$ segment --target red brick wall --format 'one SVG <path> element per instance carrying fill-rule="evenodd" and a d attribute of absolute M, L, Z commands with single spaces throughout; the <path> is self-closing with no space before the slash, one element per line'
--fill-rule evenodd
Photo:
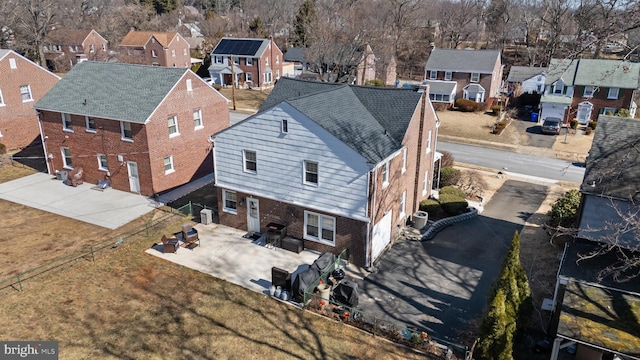
<path fill-rule="evenodd" d="M 345 248 L 349 249 L 350 261 L 358 266 L 365 266 L 366 256 L 366 233 L 367 227 L 365 222 L 342 217 L 336 217 L 336 236 L 335 247 L 304 239 L 305 248 L 323 252 L 330 252 L 338 255 Z M 308 210 L 316 213 L 333 215 L 295 205 L 288 204 L 265 198 L 253 196 L 259 200 L 259 213 L 261 230 L 265 228 L 268 223 L 272 222 L 287 225 L 287 235 L 294 238 L 303 239 L 304 231 L 304 211 Z M 223 211 L 224 206 L 223 202 L 222 189 L 217 189 L 219 216 L 219 222 L 223 225 L 243 230 L 247 230 L 247 220 L 246 201 L 241 205 L 240 200 L 251 196 L 245 193 L 237 192 L 237 214 L 233 214 Z"/>
<path fill-rule="evenodd" d="M 56 84 L 59 79 L 55 75 L 26 59 L 14 53 L 9 53 L 0 62 L 0 89 L 5 106 L 0 106 L 0 131 L 2 135 L 0 142 L 6 146 L 9 151 L 29 145 L 40 133 L 36 114 L 33 105 Z M 20 85 L 30 85 L 33 101 L 22 102 L 20 91 Z M 17 69 L 10 69 L 9 58 L 15 58 Z"/>
<path fill-rule="evenodd" d="M 85 54 L 88 60 L 103 61 L 107 59 L 108 55 L 108 43 L 105 39 L 100 36 L 95 32 L 90 32 L 85 40 L 82 45 Z M 90 52 L 90 44 L 94 45 L 94 52 Z M 102 50 L 103 43 L 105 46 L 105 51 Z"/>
<path fill-rule="evenodd" d="M 602 108 L 611 108 L 620 109 L 622 108 L 629 109 L 631 102 L 633 99 L 633 94 L 634 90 L 630 89 L 619 89 L 618 99 L 608 99 L 609 88 L 601 88 L 595 92 L 594 96 L 590 98 L 583 97 L 584 91 L 584 86 L 576 86 L 574 90 L 574 95 L 571 106 L 574 116 L 577 115 L 577 110 L 578 104 L 584 101 L 589 101 L 593 106 L 591 117 L 591 121 L 596 121 L 600 113 Z"/>
<path fill-rule="evenodd" d="M 186 68 L 190 66 L 191 56 L 190 58 L 189 44 L 183 37 L 178 35 L 171 42 L 168 46 L 165 56 L 166 61 L 166 65 L 162 65 L 169 67 Z M 172 56 L 172 50 L 176 51 L 175 52 L 175 56 Z M 184 51 L 186 48 L 186 56 Z"/>

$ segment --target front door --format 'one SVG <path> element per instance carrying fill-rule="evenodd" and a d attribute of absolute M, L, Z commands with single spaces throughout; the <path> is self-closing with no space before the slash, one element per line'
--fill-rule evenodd
<path fill-rule="evenodd" d="M 593 108 L 592 104 L 588 102 L 583 102 L 578 105 L 577 118 L 579 123 L 585 125 L 583 124 L 587 124 L 590 121 Z"/>
<path fill-rule="evenodd" d="M 258 199 L 247 198 L 247 227 L 248 231 L 260 232 L 259 208 L 259 203 Z"/>
<path fill-rule="evenodd" d="M 130 185 L 130 191 L 133 192 L 139 193 L 140 191 L 140 184 L 139 180 L 138 167 L 136 162 L 128 161 L 128 173 Z"/>

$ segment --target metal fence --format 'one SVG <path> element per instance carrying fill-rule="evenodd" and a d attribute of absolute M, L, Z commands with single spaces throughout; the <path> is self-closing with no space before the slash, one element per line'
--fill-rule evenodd
<path fill-rule="evenodd" d="M 86 261 L 95 261 L 97 257 L 106 255 L 110 252 L 106 250 L 115 250 L 139 237 L 147 237 L 154 232 L 163 226 L 165 221 L 177 215 L 189 213 L 188 204 L 178 209 L 159 209 L 165 212 L 161 217 L 149 221 L 142 225 L 68 254 L 57 258 L 46 263 L 9 277 L 0 281 L 0 290 L 11 287 L 22 292 L 24 282 L 35 277 L 49 272 L 53 270 L 76 265 L 81 262 Z"/>
<path fill-rule="evenodd" d="M 327 304 L 322 304 L 328 300 L 323 298 L 314 290 L 323 282 L 327 283 L 330 275 L 334 270 L 343 267 L 343 259 L 349 255 L 346 248 L 337 257 L 333 265 L 323 272 L 318 279 L 305 289 L 303 295 L 303 308 L 314 311 L 331 318 L 341 321 L 377 336 L 384 337 L 392 341 L 410 346 L 419 350 L 439 355 L 448 360 L 453 355 L 470 358 L 471 352 L 468 346 L 451 342 L 431 336 L 425 329 L 382 318 L 360 310 L 356 307 L 351 307 L 337 302 L 330 298 Z"/>

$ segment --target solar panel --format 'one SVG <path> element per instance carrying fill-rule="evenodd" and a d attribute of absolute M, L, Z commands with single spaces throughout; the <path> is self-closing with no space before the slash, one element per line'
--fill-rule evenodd
<path fill-rule="evenodd" d="M 263 40 L 237 39 L 222 39 L 212 54 L 228 55 L 249 56 L 254 56 L 262 44 Z"/>

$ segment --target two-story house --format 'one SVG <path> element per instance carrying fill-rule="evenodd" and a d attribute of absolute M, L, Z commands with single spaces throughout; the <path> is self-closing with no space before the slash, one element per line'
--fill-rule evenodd
<path fill-rule="evenodd" d="M 147 32 L 131 30 L 123 39 L 120 44 L 120 61 L 128 63 L 143 64 L 156 66 L 186 68 L 191 66 L 190 46 L 183 36 L 176 32 Z"/>
<path fill-rule="evenodd" d="M 428 98 L 428 89 L 423 93 L 405 89 L 357 86 L 342 84 L 305 81 L 283 77 L 276 85 L 257 114 L 215 135 L 214 153 L 220 224 L 263 234 L 266 224 L 273 222 L 285 225 L 289 236 L 303 240 L 306 248 L 337 254 L 347 248 L 352 262 L 360 266 L 371 266 L 419 207 L 419 202 L 430 195 L 438 123 L 437 116 Z"/>
<path fill-rule="evenodd" d="M 47 35 L 49 44 L 44 48 L 46 61 L 49 68 L 55 71 L 67 71 L 76 64 L 80 62 L 89 60 L 96 61 L 105 61 L 108 57 L 108 41 L 94 30 L 81 30 L 62 28 L 51 30 Z"/>
<path fill-rule="evenodd" d="M 429 56 L 425 68 L 425 78 L 434 89 L 441 89 L 442 93 L 430 91 L 433 101 L 450 102 L 456 99 L 449 99 L 452 88 L 455 93 L 455 98 L 462 98 L 479 102 L 486 102 L 491 98 L 496 98 L 500 96 L 503 72 L 503 66 L 501 60 L 501 52 L 497 50 L 467 50 L 434 48 Z M 434 82 L 446 82 L 441 86 L 435 86 Z"/>
<path fill-rule="evenodd" d="M 25 147 L 30 144 L 40 136 L 40 132 L 36 112 L 33 108 L 34 103 L 39 101 L 61 78 L 12 50 L 0 49 L 0 144 L 4 144 L 7 150 L 11 150 Z"/>
<path fill-rule="evenodd" d="M 264 89 L 273 87 L 275 83 L 283 74 L 282 66 L 284 59 L 282 52 L 272 39 L 240 38 L 225 38 L 220 40 L 211 53 L 211 65 L 208 69 L 213 83 L 225 86 L 235 83 L 237 87 Z M 232 67 L 234 77 L 232 80 Z"/>
<path fill-rule="evenodd" d="M 82 167 L 85 181 L 95 183 L 99 180 L 109 180 L 113 188 L 150 196 L 181 185 L 211 173 L 213 169 L 210 135 L 229 126 L 228 100 L 189 69 L 182 69 L 118 63 L 91 62 L 87 61 L 77 65 L 34 106 L 38 110 L 49 174 Z"/>
<path fill-rule="evenodd" d="M 636 116 L 637 104 L 633 101 L 638 90 L 638 82 L 640 75 L 640 64 L 617 60 L 585 59 L 552 59 L 549 65 L 549 69 L 545 83 L 545 91 L 541 99 L 541 105 L 540 120 L 550 117 L 562 118 L 565 123 L 575 118 L 581 124 L 586 124 L 590 121 L 596 121 L 599 114 L 614 115 L 621 109 L 628 109 L 632 117 Z"/>
<path fill-rule="evenodd" d="M 517 97 L 523 94 L 537 94 L 541 95 L 544 91 L 545 87 L 546 74 L 547 68 L 543 67 L 517 66 L 512 66 L 509 71 L 509 74 L 507 78 L 507 89 L 510 96 Z"/>

